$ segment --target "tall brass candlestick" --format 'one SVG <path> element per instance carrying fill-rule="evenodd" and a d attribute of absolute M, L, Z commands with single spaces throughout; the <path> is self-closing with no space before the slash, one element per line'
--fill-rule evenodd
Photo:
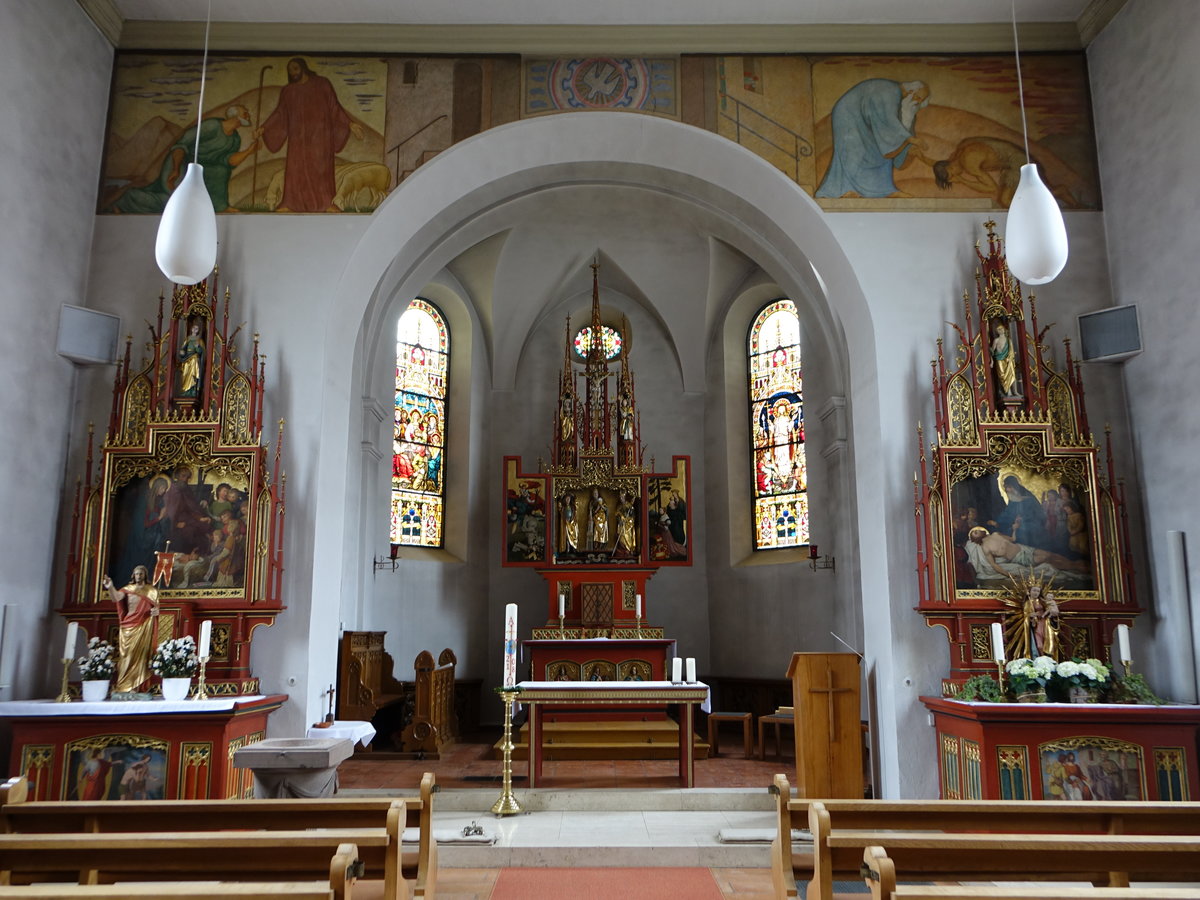
<path fill-rule="evenodd" d="M 61 683 L 61 690 L 59 696 L 56 698 L 57 702 L 71 702 L 72 700 L 69 692 L 68 681 L 68 673 L 72 658 L 62 658 L 63 669 Z"/>
<path fill-rule="evenodd" d="M 200 669 L 199 678 L 196 691 L 192 699 L 195 700 L 208 700 L 209 696 L 206 689 L 206 666 L 211 656 L 205 656 L 200 659 Z"/>
<path fill-rule="evenodd" d="M 564 616 L 560 614 L 559 618 L 559 622 L 560 632 L 563 632 L 565 627 L 564 622 Z"/>
<path fill-rule="evenodd" d="M 636 637 L 641 639 L 642 635 L 642 618 L 639 614 L 636 618 Z"/>
<path fill-rule="evenodd" d="M 514 748 L 512 737 L 512 717 L 516 691 L 502 690 L 500 692 L 505 705 L 502 751 L 503 756 L 502 769 L 502 794 L 491 809 L 492 813 L 503 816 L 521 813 L 522 809 L 512 792 L 512 752 Z M 533 765 L 532 755 L 529 764 Z M 533 749 L 531 744 L 530 753 L 533 754 Z"/>

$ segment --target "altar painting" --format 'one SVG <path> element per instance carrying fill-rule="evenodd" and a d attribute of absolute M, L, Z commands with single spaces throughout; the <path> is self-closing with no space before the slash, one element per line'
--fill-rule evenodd
<path fill-rule="evenodd" d="M 159 589 L 186 589 L 215 588 L 244 589 L 248 548 L 249 488 L 247 476 L 234 469 L 205 470 L 182 465 L 173 469 L 136 477 L 117 489 L 112 505 L 107 571 L 118 585 L 127 582 L 138 564 L 155 573 L 159 552 L 172 554 L 169 579 L 158 584 Z"/>
<path fill-rule="evenodd" d="M 1035 472 L 1025 467 L 1001 465 L 955 483 L 951 492 L 951 509 L 955 583 L 957 588 L 1008 590 L 1013 581 L 1035 577 L 1059 591 L 1094 591 L 1096 587 L 1089 516 L 1086 492 L 1056 471 Z"/>
<path fill-rule="evenodd" d="M 1111 801 L 1144 800 L 1146 793 L 1144 768 L 1141 749 L 1138 745 L 1103 737 L 1078 737 L 1042 744 L 1038 749 L 1041 770 L 1043 799 L 1065 801 Z"/>
<path fill-rule="evenodd" d="M 506 478 L 505 493 L 506 524 L 505 545 L 505 562 L 510 563 L 542 563 L 546 558 L 547 517 L 545 486 L 542 479 L 518 475 L 516 459 L 507 458 L 505 469 Z"/>
<path fill-rule="evenodd" d="M 686 459 L 675 457 L 675 475 L 651 475 L 646 479 L 647 493 L 646 497 L 650 560 L 659 563 L 688 563 L 691 558 L 692 525 L 689 510 L 690 497 L 687 464 Z"/>
<path fill-rule="evenodd" d="M 167 775 L 167 742 L 136 735 L 98 735 L 72 742 L 66 745 L 65 776 L 63 780 L 63 799 L 87 801 L 110 800 L 152 800 L 164 798 Z"/>

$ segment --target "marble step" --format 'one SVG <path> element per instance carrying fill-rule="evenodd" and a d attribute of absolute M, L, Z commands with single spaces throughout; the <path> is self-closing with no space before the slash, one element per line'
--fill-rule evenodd
<path fill-rule="evenodd" d="M 522 788 L 519 782 L 513 785 L 513 793 L 524 810 L 534 812 L 762 812 L 773 813 L 775 809 L 774 797 L 765 788 L 718 788 L 604 789 L 571 790 L 558 788 Z M 495 782 L 479 788 L 438 789 L 434 799 L 435 813 L 449 812 L 487 815 L 503 790 L 498 776 Z M 412 794 L 384 788 L 339 790 L 338 797 L 397 797 Z"/>

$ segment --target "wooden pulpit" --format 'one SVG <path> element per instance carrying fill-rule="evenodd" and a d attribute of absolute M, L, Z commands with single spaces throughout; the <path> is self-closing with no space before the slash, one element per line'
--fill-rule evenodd
<path fill-rule="evenodd" d="M 862 744 L 860 718 L 860 658 L 853 653 L 794 653 L 787 674 L 792 683 L 797 792 L 799 797 L 816 798 L 863 798 Z"/>

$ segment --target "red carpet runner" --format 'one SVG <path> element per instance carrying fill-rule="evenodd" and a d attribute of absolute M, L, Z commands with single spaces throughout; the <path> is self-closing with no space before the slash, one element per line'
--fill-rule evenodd
<path fill-rule="evenodd" d="M 721 900 L 722 894 L 708 868 L 678 868 L 646 867 L 642 868 L 505 868 L 500 871 L 489 900 L 630 900 Z"/>

